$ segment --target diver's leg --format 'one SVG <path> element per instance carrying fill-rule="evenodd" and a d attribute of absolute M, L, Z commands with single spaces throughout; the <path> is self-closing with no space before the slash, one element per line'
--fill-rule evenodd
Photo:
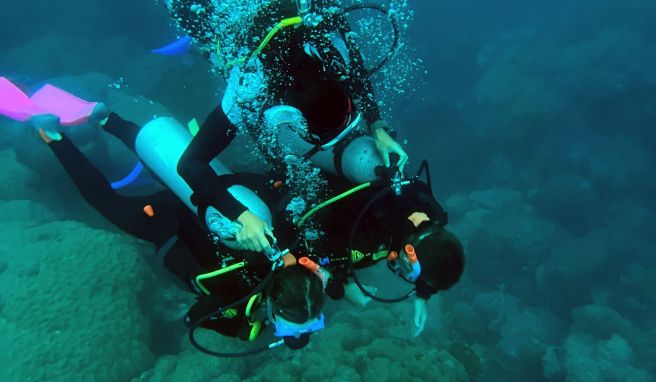
<path fill-rule="evenodd" d="M 136 142 L 136 138 L 140 130 L 140 126 L 130 121 L 125 120 L 112 111 L 106 121 L 101 122 L 101 126 L 108 132 L 118 138 L 132 151 L 136 153 L 135 142 Z"/>
<path fill-rule="evenodd" d="M 177 229 L 177 222 L 170 218 L 168 203 L 178 199 L 169 192 L 159 192 L 152 195 L 141 197 L 128 197 L 118 194 L 100 172 L 66 137 L 62 136 L 60 140 L 49 140 L 48 145 L 56 156 L 86 201 L 102 214 L 106 218 L 125 232 L 160 246 L 173 235 Z M 164 213 L 159 213 L 161 209 Z"/>

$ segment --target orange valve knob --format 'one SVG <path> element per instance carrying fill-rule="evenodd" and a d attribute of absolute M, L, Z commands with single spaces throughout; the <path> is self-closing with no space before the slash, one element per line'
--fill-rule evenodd
<path fill-rule="evenodd" d="M 299 264 L 303 266 L 307 269 L 311 271 L 316 273 L 318 271 L 319 267 L 317 264 L 307 257 L 301 257 L 298 262 Z"/>
<path fill-rule="evenodd" d="M 154 217 L 155 213 L 153 207 L 150 205 L 145 205 L 143 209 L 144 213 L 149 217 Z"/>
<path fill-rule="evenodd" d="M 387 257 L 387 260 L 391 262 L 392 261 L 396 260 L 398 257 L 398 252 L 391 250 L 393 251 L 390 251 Z"/>
<path fill-rule="evenodd" d="M 407 255 L 411 262 L 412 263 L 413 263 L 417 262 L 417 258 L 415 250 L 412 244 L 406 244 L 404 248 Z"/>

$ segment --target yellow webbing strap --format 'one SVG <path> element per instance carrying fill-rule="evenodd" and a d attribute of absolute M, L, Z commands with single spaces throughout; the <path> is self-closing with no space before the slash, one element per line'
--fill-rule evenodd
<path fill-rule="evenodd" d="M 202 284 L 203 280 L 205 280 L 222 275 L 223 274 L 246 266 L 246 262 L 244 261 L 232 265 L 209 273 L 198 275 L 195 280 L 197 285 L 202 291 L 208 295 L 210 294 L 209 290 Z"/>

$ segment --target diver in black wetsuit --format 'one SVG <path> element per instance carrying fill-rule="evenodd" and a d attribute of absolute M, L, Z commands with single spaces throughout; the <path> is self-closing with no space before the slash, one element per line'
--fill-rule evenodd
<path fill-rule="evenodd" d="M 233 250 L 213 242 L 194 214 L 168 189 L 147 196 L 129 197 L 118 194 L 99 171 L 64 135 L 39 129 L 39 134 L 56 156 L 87 202 L 111 222 L 125 232 L 155 244 L 158 249 L 176 235 L 178 239 L 163 257 L 167 269 L 177 276 L 190 290 L 198 295 L 198 301 L 189 311 L 186 318 L 187 324 L 197 324 L 225 335 L 254 341 L 267 319 L 277 333 L 292 350 L 302 348 L 308 343 L 310 334 L 323 328 L 324 281 L 316 274 L 302 266 L 294 265 L 295 259 L 285 258 L 292 264 L 280 270 L 271 278 L 267 278 L 272 271 L 271 263 L 259 253 Z M 122 119 L 114 112 L 101 124 L 105 130 L 119 138 L 129 148 L 135 151 L 135 140 L 140 128 L 133 123 Z M 257 191 L 262 198 L 272 202 L 278 197 L 277 192 L 266 187 L 260 176 L 250 177 L 244 173 L 244 182 Z M 269 280 L 264 290 L 230 309 L 218 311 L 218 307 L 229 306 L 260 287 Z M 256 313 L 263 303 L 270 312 L 268 316 Z M 211 115 L 205 123 L 212 123 Z M 211 314 L 210 318 L 198 321 Z"/>
<path fill-rule="evenodd" d="M 423 330 L 427 317 L 427 301 L 432 295 L 449 289 L 459 281 L 464 270 L 465 260 L 463 247 L 458 238 L 444 228 L 448 221 L 447 214 L 434 198 L 431 188 L 426 183 L 416 180 L 403 187 L 399 196 L 386 186 L 374 186 L 352 193 L 319 211 L 312 218 L 318 221 L 325 234 L 322 238 L 311 244 L 308 255 L 331 271 L 333 286 L 327 291 L 332 298 L 341 298 L 345 293 L 348 300 L 360 306 L 367 303 L 366 296 L 385 302 L 399 302 L 412 294 L 416 295 L 414 317 L 414 336 L 419 335 Z M 390 269 L 415 287 L 408 294 L 392 299 L 378 298 L 359 283 L 356 270 L 370 266 L 382 260 L 386 260 Z"/>
<path fill-rule="evenodd" d="M 376 142 L 376 147 L 388 166 L 390 152 L 400 155 L 399 165 L 401 169 L 407 160 L 407 155 L 396 141 L 388 134 L 389 126 L 381 118 L 367 70 L 358 48 L 350 36 L 351 30 L 344 14 L 335 11 L 335 1 L 297 1 L 281 0 L 271 2 L 259 12 L 254 21 L 255 28 L 249 31 L 251 38 L 247 39 L 251 50 L 257 51 L 257 44 L 275 23 L 298 15 L 316 15 L 318 21 L 280 30 L 266 46 L 266 53 L 256 56 L 269 83 L 265 106 L 285 104 L 299 109 L 307 121 L 311 133 L 323 140 L 334 138 L 343 130 L 351 114 L 358 112 L 363 115 Z M 244 248 L 255 251 L 271 251 L 267 236 L 274 236 L 268 225 L 225 191 L 235 179 L 217 176 L 209 166 L 209 161 L 225 148 L 234 137 L 238 129 L 218 107 L 213 113 L 213 123 L 202 128 L 188 147 L 178 164 L 178 172 L 194 191 L 193 201 L 206 219 L 219 215 L 240 223 L 242 227 L 236 240 Z M 214 9 L 213 3 L 209 1 L 174 0 L 169 7 L 182 30 L 190 34 L 200 43 L 214 47 L 215 42 L 208 38 L 213 30 L 210 22 Z M 190 12 L 192 6 L 203 7 L 202 11 Z"/>

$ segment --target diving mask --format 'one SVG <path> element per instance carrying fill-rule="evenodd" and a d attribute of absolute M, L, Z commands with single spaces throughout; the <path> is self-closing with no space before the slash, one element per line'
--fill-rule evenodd
<path fill-rule="evenodd" d="M 274 335 L 278 337 L 295 337 L 297 338 L 305 334 L 313 333 L 321 330 L 325 328 L 325 317 L 323 313 L 318 317 L 302 324 L 294 323 L 290 321 L 286 320 L 279 316 L 277 316 L 272 320 L 274 327 Z"/>

